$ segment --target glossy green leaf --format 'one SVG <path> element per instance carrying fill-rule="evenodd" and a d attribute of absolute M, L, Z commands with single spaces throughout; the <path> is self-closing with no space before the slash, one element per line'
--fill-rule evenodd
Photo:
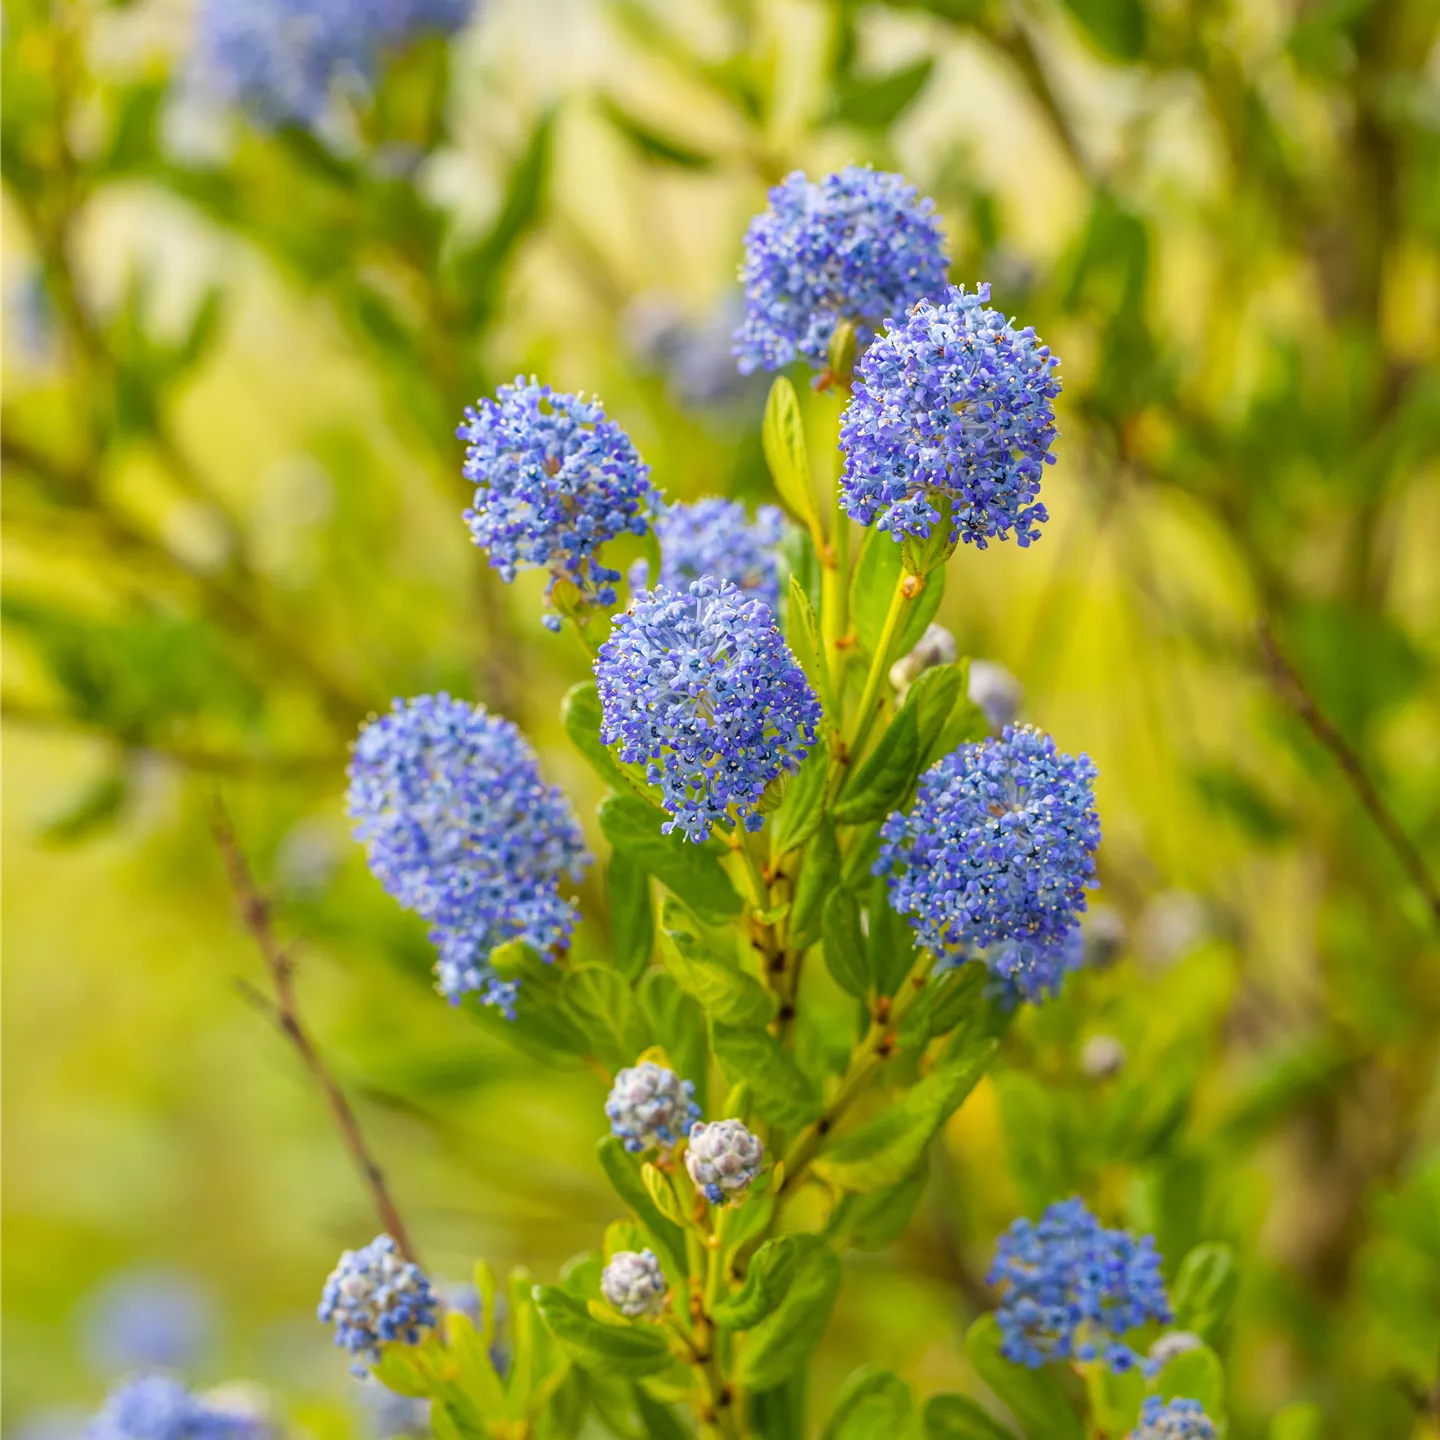
<path fill-rule="evenodd" d="M 793 1055 L 766 1029 L 755 1026 L 735 1026 L 716 1020 L 711 1025 L 712 1050 L 729 1082 L 749 1084 L 753 1110 L 761 1119 L 787 1130 L 799 1128 L 818 1118 L 824 1106 L 817 1084 L 801 1070 Z"/>
<path fill-rule="evenodd" d="M 862 1001 L 869 995 L 872 981 L 868 951 L 862 929 L 860 908 L 851 891 L 835 888 L 824 905 L 822 934 L 825 964 L 835 982 L 847 993 Z"/>
<path fill-rule="evenodd" d="M 595 1320 L 584 1303 L 558 1286 L 541 1285 L 534 1288 L 534 1301 L 549 1331 L 580 1365 L 614 1374 L 637 1376 L 655 1373 L 670 1366 L 672 1356 L 668 1345 L 659 1329 L 640 1324 L 611 1325 Z"/>
<path fill-rule="evenodd" d="M 699 1003 L 703 1011 L 714 1021 L 736 1025 L 766 1025 L 774 1017 L 774 1000 L 755 977 L 740 969 L 736 961 L 714 953 L 692 919 L 673 899 L 667 899 L 662 909 L 661 955 L 676 983 Z"/>
<path fill-rule="evenodd" d="M 823 806 L 829 766 L 829 749 L 822 739 L 817 742 L 796 773 L 791 777 L 782 802 L 771 818 L 769 825 L 772 856 L 779 858 L 809 841 L 819 827 L 824 811 Z"/>
<path fill-rule="evenodd" d="M 680 988 L 668 970 L 654 969 L 644 976 L 638 991 L 639 1002 L 654 1037 L 667 1054 L 676 1073 L 696 1084 L 696 1102 L 705 1108 L 708 1064 L 708 1044 L 704 1014 L 697 1002 Z"/>
<path fill-rule="evenodd" d="M 879 876 L 870 881 L 868 887 L 868 944 L 871 974 L 880 993 L 892 996 L 896 995 L 917 963 L 915 932 L 906 916 L 899 915 L 890 905 L 886 877 Z"/>
<path fill-rule="evenodd" d="M 806 675 L 821 699 L 827 713 L 833 713 L 835 706 L 819 623 L 814 609 L 798 578 L 793 574 L 789 577 L 786 632 L 788 642 Z M 815 750 L 823 752 L 827 748 L 818 741 Z"/>
<path fill-rule="evenodd" d="M 872 528 L 867 529 L 851 581 L 850 614 L 857 637 L 867 653 L 873 653 L 879 641 L 894 591 L 900 582 L 903 566 L 902 548 L 889 534 Z"/>
<path fill-rule="evenodd" d="M 1015 1440 L 1014 1435 L 977 1402 L 966 1396 L 954 1394 L 934 1395 L 925 1403 L 923 1421 L 925 1440 Z"/>
<path fill-rule="evenodd" d="M 979 1318 L 967 1332 L 965 1344 L 968 1357 L 983 1381 L 1016 1417 L 1032 1440 L 1085 1440 L 1082 1425 L 1056 1381 L 1046 1369 L 1033 1369 L 1012 1363 L 1001 1354 L 1001 1334 L 993 1313 Z"/>
<path fill-rule="evenodd" d="M 773 1312 L 782 1302 L 797 1271 L 799 1252 L 791 1236 L 781 1236 L 762 1244 L 752 1258 L 740 1289 L 731 1297 L 718 1303 L 712 1313 L 717 1324 L 731 1330 L 749 1330 Z"/>
<path fill-rule="evenodd" d="M 785 506 L 815 534 L 819 533 L 820 523 L 812 486 L 810 469 L 799 402 L 793 386 L 787 377 L 780 375 L 774 380 L 767 401 L 762 427 L 762 438 L 764 453 L 776 490 Z"/>
<path fill-rule="evenodd" d="M 795 886 L 790 917 L 790 944 L 795 950 L 802 951 L 815 942 L 820 935 L 824 907 L 840 880 L 841 856 L 833 823 L 823 816 L 807 850 Z"/>
<path fill-rule="evenodd" d="M 794 1275 L 779 1306 L 749 1332 L 736 1367 L 736 1381 L 748 1390 L 762 1390 L 778 1385 L 804 1365 L 826 1326 L 841 1280 L 841 1264 L 825 1242 L 813 1235 L 797 1235 L 788 1237 L 797 1250 Z"/>
<path fill-rule="evenodd" d="M 591 1053 L 612 1071 L 631 1065 L 650 1040 L 642 1018 L 636 1014 L 630 989 L 618 971 L 608 966 L 582 964 L 567 972 L 563 977 L 562 998 L 567 1014 L 585 1036 Z"/>
<path fill-rule="evenodd" d="M 632 794 L 614 794 L 603 800 L 598 812 L 602 831 L 617 852 L 656 877 L 703 920 L 723 921 L 740 913 L 743 903 L 714 852 L 689 841 L 679 831 L 661 834 L 662 815 Z"/>

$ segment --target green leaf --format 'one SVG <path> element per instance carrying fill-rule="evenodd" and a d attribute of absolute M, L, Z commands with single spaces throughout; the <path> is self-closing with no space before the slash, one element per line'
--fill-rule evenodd
<path fill-rule="evenodd" d="M 641 1177 L 639 1162 L 626 1151 L 618 1137 L 612 1135 L 602 1138 L 597 1147 L 597 1154 L 608 1179 L 620 1198 L 648 1229 L 664 1252 L 666 1274 L 674 1276 L 686 1275 L 688 1271 L 684 1236 L 679 1228 L 665 1218 L 654 1204 Z"/>
<path fill-rule="evenodd" d="M 917 646 L 940 608 L 944 596 L 947 571 L 942 567 L 933 569 L 927 574 L 923 590 L 911 603 L 904 617 L 897 636 L 894 651 L 896 657 L 903 657 Z"/>
<path fill-rule="evenodd" d="M 841 1263 L 824 1241 L 813 1235 L 796 1235 L 787 1237 L 797 1249 L 796 1269 L 780 1305 L 750 1331 L 736 1368 L 736 1381 L 747 1390 L 763 1390 L 778 1385 L 802 1368 L 824 1330 L 841 1282 Z"/>
<path fill-rule="evenodd" d="M 763 451 L 777 491 L 784 505 L 815 534 L 820 534 L 820 521 L 813 491 L 801 413 L 795 389 L 787 377 L 779 374 L 773 382 L 765 409 L 762 432 Z"/>
<path fill-rule="evenodd" d="M 1096 1428 L 1107 1434 L 1129 1436 L 1137 1426 L 1146 1389 L 1145 1378 L 1137 1367 L 1117 1374 L 1102 1362 L 1092 1362 L 1082 1367 L 1091 1404 L 1091 1421 Z"/>
<path fill-rule="evenodd" d="M 934 67 L 933 57 L 926 57 L 915 63 L 879 77 L 846 76 L 838 80 L 832 111 L 835 119 L 861 128 L 886 129 L 920 96 Z"/>
<path fill-rule="evenodd" d="M 1145 51 L 1146 19 L 1142 0 L 1064 0 L 1066 7 L 1088 37 L 1102 53 L 1114 59 L 1132 61 L 1139 59 Z"/>
<path fill-rule="evenodd" d="M 868 996 L 872 981 L 868 954 L 861 925 L 860 908 L 852 892 L 844 889 L 835 889 L 824 905 L 823 922 L 823 950 L 826 967 L 839 987 L 857 999 L 863 1000 Z"/>
<path fill-rule="evenodd" d="M 382 1346 L 380 1362 L 371 1367 L 370 1373 L 389 1389 L 400 1395 L 422 1399 L 432 1394 L 433 1382 L 418 1348 L 397 1342 Z"/>
<path fill-rule="evenodd" d="M 802 1072 L 793 1055 L 765 1028 L 733 1026 L 716 1019 L 711 1026 L 712 1050 L 729 1082 L 749 1084 L 754 1111 L 765 1121 L 787 1130 L 803 1127 L 820 1116 L 824 1103 L 815 1082 Z"/>
<path fill-rule="evenodd" d="M 1267 1440 L 1324 1440 L 1325 1430 L 1324 1412 L 1319 1405 L 1309 1402 L 1296 1402 L 1285 1406 L 1275 1414 L 1270 1423 Z"/>
<path fill-rule="evenodd" d="M 819 936 L 825 903 L 840 881 L 841 857 L 833 823 L 824 816 L 806 853 L 795 887 L 790 916 L 790 944 L 798 953 L 809 947 Z"/>
<path fill-rule="evenodd" d="M 634 148 L 645 160 L 695 171 L 709 170 L 715 165 L 715 157 L 663 133 L 655 127 L 636 117 L 611 95 L 606 94 L 599 97 L 598 106 L 609 122 Z"/>
<path fill-rule="evenodd" d="M 928 1164 L 922 1161 L 914 1173 L 896 1184 L 862 1195 L 850 1193 L 842 1195 L 823 1233 L 837 1246 L 847 1246 L 864 1251 L 876 1251 L 886 1248 L 906 1229 L 925 1190 L 929 1171 Z"/>
<path fill-rule="evenodd" d="M 585 1303 L 558 1286 L 534 1286 L 534 1301 L 549 1331 L 579 1364 L 605 1373 L 638 1376 L 656 1373 L 672 1364 L 672 1356 L 663 1334 L 653 1327 L 630 1324 L 622 1326 L 602 1323 L 591 1315 Z"/>
<path fill-rule="evenodd" d="M 1032 1440 L 1084 1440 L 1083 1428 L 1055 1379 L 1044 1369 L 1032 1369 L 1012 1363 L 1001 1354 L 1001 1334 L 993 1314 L 985 1314 L 971 1326 L 966 1336 L 966 1353 L 980 1377 L 1021 1423 Z"/>
<path fill-rule="evenodd" d="M 812 1168 L 821 1179 L 841 1189 L 864 1194 L 899 1182 L 918 1167 L 932 1138 L 979 1080 L 997 1047 L 994 1039 L 979 1039 L 958 1058 L 948 1061 L 903 1094 L 876 1117 L 820 1152 Z"/>
<path fill-rule="evenodd" d="M 814 609 L 798 578 L 793 574 L 789 577 L 788 590 L 786 636 L 790 645 L 811 683 L 821 698 L 827 713 L 834 713 L 835 706 L 820 628 Z M 824 752 L 826 746 L 816 744 L 815 750 Z"/>
<path fill-rule="evenodd" d="M 927 988 L 929 1003 L 927 1007 L 927 1039 L 945 1035 L 985 1004 L 985 992 L 990 980 L 988 969 L 982 961 L 972 961 L 936 977 Z"/>
<path fill-rule="evenodd" d="M 601 829 L 613 847 L 635 865 L 651 873 L 705 921 L 722 922 L 740 913 L 742 900 L 713 851 L 693 843 L 677 830 L 667 835 L 661 833 L 662 815 L 632 794 L 614 794 L 605 799 L 598 810 Z"/>
<path fill-rule="evenodd" d="M 643 1162 L 640 1167 L 642 1182 L 648 1195 L 659 1213 L 678 1227 L 684 1224 L 684 1215 L 672 1182 L 667 1174 L 649 1162 Z"/>
<path fill-rule="evenodd" d="M 931 1397 L 926 1403 L 923 1413 L 925 1440 L 1015 1440 L 1014 1436 L 975 1401 L 966 1396 L 955 1394 L 939 1394 Z"/>
<path fill-rule="evenodd" d="M 696 1001 L 682 990 L 668 971 L 656 969 L 646 974 L 639 987 L 639 1001 L 654 1036 L 669 1057 L 675 1072 L 696 1085 L 696 1102 L 705 1108 L 705 1084 L 708 1068 L 708 1045 L 704 1015 Z"/>
<path fill-rule="evenodd" d="M 829 747 L 821 741 L 816 744 L 790 782 L 783 799 L 770 820 L 771 854 L 778 859 L 807 842 L 820 826 L 829 765 Z"/>
<path fill-rule="evenodd" d="M 690 916 L 671 899 L 667 899 L 662 910 L 661 954 L 666 966 L 681 989 L 693 997 L 712 1020 L 735 1025 L 766 1025 L 773 1018 L 775 1006 L 772 998 L 755 978 L 739 968 L 738 964 L 714 953 L 700 934 Z"/>
<path fill-rule="evenodd" d="M 469 1317 L 461 1311 L 449 1310 L 444 1314 L 444 1327 L 449 1355 L 458 1369 L 458 1384 L 474 1407 L 484 1416 L 498 1418 L 505 1414 L 505 1392 L 488 1353 L 488 1349 Z"/>
<path fill-rule="evenodd" d="M 726 1329 L 749 1330 L 775 1311 L 785 1297 L 798 1268 L 799 1252 L 791 1236 L 782 1236 L 768 1241 L 759 1247 L 751 1261 L 741 1288 L 735 1295 L 718 1303 L 712 1313 L 717 1324 Z"/>
<path fill-rule="evenodd" d="M 1225 1334 L 1238 1289 L 1239 1279 L 1234 1254 L 1229 1246 L 1219 1243 L 1204 1243 L 1188 1251 L 1181 1264 L 1172 1291 L 1176 1328 L 1197 1333 L 1210 1345 L 1218 1344 Z"/>
<path fill-rule="evenodd" d="M 823 1440 L 896 1440 L 905 1430 L 912 1408 L 912 1399 L 909 1387 L 893 1373 L 865 1367 L 851 1376 L 841 1388 L 832 1416 L 823 1433 Z"/>
<path fill-rule="evenodd" d="M 882 875 L 870 881 L 867 907 L 870 968 L 880 994 L 895 996 L 916 964 L 915 933 L 907 918 L 896 913 L 890 905 L 886 878 Z"/>
<path fill-rule="evenodd" d="M 613 1071 L 633 1064 L 637 1055 L 645 1048 L 649 1038 L 633 1007 L 631 991 L 618 971 L 606 966 L 587 964 L 575 968 L 564 975 L 561 993 L 565 1010 L 586 1037 L 592 1054 Z"/>
<path fill-rule="evenodd" d="M 613 960 L 619 972 L 632 982 L 647 969 L 654 949 L 655 921 L 650 896 L 650 880 L 647 872 L 624 855 L 616 853 L 611 860 L 608 876 Z"/>
<path fill-rule="evenodd" d="M 621 793 L 632 791 L 653 808 L 660 810 L 658 796 L 645 782 L 642 774 L 634 767 L 621 764 L 613 753 L 600 739 L 602 708 L 595 682 L 587 681 L 575 685 L 566 694 L 562 702 L 562 723 L 571 741 L 605 783 Z"/>
<path fill-rule="evenodd" d="M 850 612 L 857 637 L 866 651 L 873 654 L 878 644 L 893 593 L 900 581 L 903 565 L 902 547 L 888 533 L 869 528 L 866 533 L 851 583 Z"/>
<path fill-rule="evenodd" d="M 1153 1381 L 1153 1389 L 1165 1402 L 1177 1398 L 1190 1398 L 1198 1401 L 1218 1428 L 1223 1427 L 1226 1415 L 1223 1366 L 1213 1350 L 1203 1346 L 1176 1356 L 1167 1363 Z"/>

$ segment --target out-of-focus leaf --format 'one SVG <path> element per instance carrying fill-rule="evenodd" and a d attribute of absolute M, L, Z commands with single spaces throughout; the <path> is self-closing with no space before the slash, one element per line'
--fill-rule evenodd
<path fill-rule="evenodd" d="M 1013 1433 L 1003 1426 L 975 1401 L 966 1396 L 951 1394 L 942 1394 L 931 1397 L 924 1406 L 923 1419 L 926 1440 L 1015 1440 Z"/>
<path fill-rule="evenodd" d="M 1102 53 L 1117 60 L 1134 61 L 1143 54 L 1146 40 L 1146 16 L 1141 0 L 1064 0 L 1066 7 L 1089 38 Z"/>
<path fill-rule="evenodd" d="M 823 1433 L 823 1440 L 894 1440 L 903 1433 L 910 1418 L 913 1403 L 909 1387 L 892 1372 L 871 1370 L 868 1366 L 849 1378 L 840 1390 L 830 1419 Z"/>
<path fill-rule="evenodd" d="M 981 1378 L 1019 1421 L 1034 1440 L 1084 1440 L 1083 1428 L 1056 1381 L 1046 1369 L 1033 1369 L 1012 1363 L 1002 1355 L 1000 1330 L 993 1314 L 985 1314 L 972 1324 L 966 1336 L 966 1353 Z"/>
<path fill-rule="evenodd" d="M 648 966 L 654 948 L 655 922 L 650 897 L 649 875 L 621 853 L 611 858 L 608 876 L 608 891 L 612 932 L 612 951 L 615 965 L 622 975 L 633 982 Z"/>
<path fill-rule="evenodd" d="M 924 1193 L 930 1168 L 923 1160 L 913 1174 L 892 1185 L 864 1194 L 845 1193 L 839 1200 L 824 1233 L 836 1246 L 847 1246 L 864 1251 L 879 1251 L 893 1243 L 908 1226 Z"/>
<path fill-rule="evenodd" d="M 46 844 L 59 847 L 73 845 L 109 828 L 122 814 L 131 795 L 130 777 L 124 767 L 107 770 L 85 786 L 79 793 L 69 798 L 61 809 L 47 817 L 40 828 L 40 838 Z"/>
<path fill-rule="evenodd" d="M 933 57 L 926 57 L 914 63 L 881 76 L 859 76 L 852 74 L 838 80 L 832 104 L 832 115 L 836 120 L 862 128 L 885 129 L 895 122 L 919 97 L 928 82 L 934 66 Z"/>
<path fill-rule="evenodd" d="M 742 908 L 741 899 L 712 849 L 692 843 L 678 830 L 662 834 L 663 815 L 631 793 L 607 796 L 598 810 L 601 830 L 619 855 L 652 874 L 704 920 L 720 922 L 739 914 Z"/>
<path fill-rule="evenodd" d="M 652 1374 L 668 1367 L 672 1358 L 667 1344 L 658 1328 L 632 1324 L 622 1326 L 605 1324 L 592 1317 L 585 1305 L 560 1287 L 541 1285 L 534 1288 L 534 1301 L 548 1329 L 577 1362 L 589 1368 L 633 1376 Z"/>
<path fill-rule="evenodd" d="M 750 1086 L 753 1108 L 762 1119 L 787 1130 L 804 1126 L 817 1118 L 824 1106 L 817 1086 L 799 1067 L 794 1057 L 768 1030 L 754 1026 L 736 1026 L 717 1020 L 711 1024 L 712 1049 L 726 1077 L 732 1084 L 745 1083 Z"/>
<path fill-rule="evenodd" d="M 610 94 L 599 96 L 598 107 L 608 121 L 634 148 L 641 157 L 652 162 L 694 171 L 705 171 L 714 167 L 715 156 L 676 139 L 637 117 Z"/>
<path fill-rule="evenodd" d="M 731 1297 L 718 1303 L 712 1313 L 717 1324 L 728 1329 L 749 1330 L 773 1312 L 783 1300 L 797 1271 L 800 1252 L 791 1237 L 781 1236 L 762 1244 L 751 1259 L 742 1287 Z"/>
<path fill-rule="evenodd" d="M 1323 1440 L 1325 1433 L 1325 1419 L 1323 1410 L 1319 1405 L 1308 1402 L 1296 1402 L 1283 1407 L 1271 1420 L 1268 1432 L 1268 1440 Z"/>
<path fill-rule="evenodd" d="M 1153 1390 L 1164 1400 L 1187 1398 L 1197 1400 L 1217 1427 L 1224 1426 L 1226 1415 L 1223 1368 L 1217 1355 L 1206 1346 L 1184 1352 L 1168 1361 L 1153 1381 Z"/>
<path fill-rule="evenodd" d="M 801 1369 L 823 1332 L 840 1285 L 841 1269 L 839 1260 L 824 1242 L 814 1235 L 802 1234 L 787 1237 L 796 1250 L 796 1267 L 781 1304 L 750 1331 L 736 1370 L 736 1380 L 748 1390 L 763 1390 L 778 1385 Z"/>
<path fill-rule="evenodd" d="M 1193 782 L 1198 792 L 1216 811 L 1237 823 L 1252 839 L 1261 844 L 1274 845 L 1286 839 L 1293 832 L 1290 820 L 1263 792 L 1255 782 L 1234 768 L 1222 765 L 1200 767 L 1193 773 Z"/>
<path fill-rule="evenodd" d="M 1208 1344 L 1217 1345 L 1225 1333 L 1238 1290 L 1239 1278 L 1234 1254 L 1229 1246 L 1218 1243 L 1206 1243 L 1197 1246 L 1188 1252 L 1181 1264 L 1172 1291 L 1176 1327 L 1200 1335 Z"/>

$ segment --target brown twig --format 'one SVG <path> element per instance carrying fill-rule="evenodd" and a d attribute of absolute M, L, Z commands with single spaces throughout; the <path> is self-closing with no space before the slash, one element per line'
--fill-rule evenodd
<path fill-rule="evenodd" d="M 241 990 L 246 999 L 264 1012 L 290 1041 L 324 1095 L 345 1146 L 361 1174 L 384 1227 L 406 1259 L 420 1263 L 407 1228 L 390 1193 L 383 1172 L 370 1151 L 356 1115 L 344 1093 L 320 1057 L 299 1016 L 294 989 L 294 964 L 276 937 L 271 923 L 268 903 L 255 884 L 224 807 L 218 795 L 211 800 L 210 826 L 239 906 L 242 922 L 258 947 L 274 987 L 274 1002 L 246 984 Z"/>
<path fill-rule="evenodd" d="M 1422 856 L 1380 794 L 1357 753 L 1323 711 L 1315 697 L 1280 648 L 1267 619 L 1262 619 L 1257 635 L 1275 687 L 1286 697 L 1314 736 L 1330 754 L 1352 786 L 1361 803 L 1389 845 L 1407 875 L 1423 895 L 1436 920 L 1440 925 L 1440 887 L 1431 875 Z"/>

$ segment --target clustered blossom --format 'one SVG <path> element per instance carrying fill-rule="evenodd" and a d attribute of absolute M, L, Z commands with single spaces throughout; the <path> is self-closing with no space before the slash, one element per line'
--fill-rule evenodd
<path fill-rule="evenodd" d="M 735 352 L 741 372 L 781 369 L 801 356 L 820 369 L 836 325 L 845 320 L 856 325 L 857 345 L 863 346 L 889 317 L 901 314 L 922 297 L 937 295 L 944 289 L 948 261 L 933 204 L 900 176 L 852 165 L 813 184 L 798 170 L 768 192 L 769 208 L 752 220 L 745 238 L 745 256 L 740 271 L 746 302 L 745 318 L 735 335 Z"/>
<path fill-rule="evenodd" d="M 652 1061 L 644 1061 L 639 1065 L 619 1071 L 604 1107 L 613 1134 L 622 1140 L 627 1151 L 635 1154 L 672 1150 L 702 1113 L 694 1100 L 695 1085 L 691 1080 L 683 1080 L 672 1071 Z"/>
<path fill-rule="evenodd" d="M 1137 1238 L 1124 1231 L 1104 1229 L 1077 1197 L 1050 1205 L 1038 1223 L 1019 1218 L 1001 1238 L 987 1283 L 1002 1289 L 1003 1298 L 995 1315 L 1002 1335 L 1002 1354 L 1011 1362 L 1036 1368 L 1051 1360 L 1101 1360 L 1117 1374 L 1145 1363 L 1120 1337 L 1151 1320 L 1168 1324 L 1172 1315 L 1152 1237 Z"/>
<path fill-rule="evenodd" d="M 82 1340 L 87 1359 L 98 1369 L 111 1375 L 152 1367 L 183 1369 L 194 1363 L 204 1351 L 213 1327 L 212 1306 L 207 1295 L 188 1276 L 162 1271 L 133 1270 L 120 1273 L 99 1287 L 88 1299 L 83 1311 Z"/>
<path fill-rule="evenodd" d="M 473 0 L 202 0 L 198 17 L 198 66 L 205 83 L 227 102 L 242 106 L 264 125 L 317 124 L 322 118 L 337 86 L 368 87 L 381 51 L 429 30 L 449 34 L 465 24 Z"/>
<path fill-rule="evenodd" d="M 1132 1440 L 1215 1440 L 1216 1429 L 1199 1402 L 1192 1399 L 1173 1399 L 1167 1405 L 1158 1396 L 1147 1396 L 1143 1405 L 1140 1425 L 1132 1434 Z"/>
<path fill-rule="evenodd" d="M 394 1241 L 384 1233 L 359 1251 L 345 1251 L 327 1280 L 317 1314 L 322 1323 L 335 1325 L 335 1344 L 348 1350 L 353 1357 L 352 1372 L 364 1375 L 367 1366 L 379 1363 L 382 1344 L 395 1341 L 418 1345 L 425 1331 L 437 1324 L 437 1303 L 429 1281 L 419 1267 L 399 1255 Z"/>
<path fill-rule="evenodd" d="M 728 1119 L 709 1123 L 698 1122 L 692 1126 L 685 1158 L 687 1169 L 694 1184 L 712 1204 L 719 1204 L 742 1195 L 759 1175 L 763 1165 L 765 1146 L 740 1120 Z"/>
<path fill-rule="evenodd" d="M 756 808 L 767 785 L 785 771 L 796 769 L 816 740 L 822 707 L 763 601 L 749 597 L 731 581 L 694 581 L 687 594 L 661 588 L 639 595 L 600 650 L 594 667 L 602 706 L 601 738 L 627 763 L 645 763 L 649 782 L 662 788 L 667 833 L 678 826 L 693 842 L 705 840 L 715 824 L 741 820 L 749 830 L 764 823 Z"/>
<path fill-rule="evenodd" d="M 501 385 L 494 400 L 484 398 L 468 409 L 456 435 L 467 443 L 463 475 L 476 486 L 472 506 L 463 514 L 475 543 L 488 552 L 491 564 L 510 583 L 521 568 L 536 567 L 550 571 L 549 595 L 560 578 L 575 584 L 584 604 L 614 605 L 620 573 L 599 563 L 598 547 L 623 534 L 644 535 L 656 499 L 648 469 L 625 430 L 607 418 L 601 404 L 518 376 L 513 385 Z M 544 618 L 548 628 L 559 630 L 561 617 L 550 613 Z"/>
<path fill-rule="evenodd" d="M 263 1429 L 254 1417 L 220 1410 L 167 1374 L 147 1374 L 127 1378 L 114 1388 L 86 1428 L 86 1440 L 259 1440 Z"/>
<path fill-rule="evenodd" d="M 1032 1000 L 1051 992 L 1084 957 L 1078 921 L 1095 874 L 1093 856 L 1101 836 L 1093 801 L 1094 766 L 1087 755 L 1072 757 L 1056 751 L 1052 738 L 1029 726 L 1005 728 L 1000 737 L 962 746 L 924 772 L 911 814 L 893 813 L 881 828 L 882 846 L 873 873 L 887 875 L 892 908 L 909 917 L 923 947 L 952 962 L 981 949 L 993 973 Z"/>
<path fill-rule="evenodd" d="M 661 547 L 660 586 L 681 592 L 700 577 L 731 581 L 775 609 L 779 594 L 777 549 L 784 535 L 783 514 L 777 506 L 759 506 L 752 523 L 742 503 L 711 496 L 695 502 L 673 504 L 655 515 L 654 530 Z M 648 568 L 643 560 L 633 567 L 629 578 L 632 591 L 648 588 Z"/>
<path fill-rule="evenodd" d="M 842 504 L 853 520 L 888 531 L 897 542 L 909 536 L 928 540 L 935 526 L 948 522 L 950 544 L 963 540 L 980 548 L 1013 532 L 1022 548 L 1039 538 L 1039 525 L 1049 517 L 1038 500 L 1044 463 L 1053 463 L 1054 397 L 1059 394 L 1058 361 L 1030 327 L 1019 330 L 986 305 L 990 287 L 982 284 L 974 294 L 952 285 L 938 302 L 923 300 L 870 345 L 858 364 L 853 395 L 842 421 L 840 443 L 846 457 L 840 483 Z"/>
<path fill-rule="evenodd" d="M 488 959 L 493 948 L 518 938 L 544 954 L 567 943 L 576 919 L 575 907 L 558 893 L 562 875 L 578 881 L 589 859 L 576 818 L 561 790 L 542 781 L 535 754 L 515 724 L 480 707 L 442 694 L 396 701 L 391 712 L 365 726 L 355 744 L 349 771 L 348 811 L 372 871 L 390 896 L 431 923 L 431 939 L 437 945 L 439 987 L 454 1004 L 472 990 L 485 1002 L 513 1014 L 515 983 L 498 979 Z"/>
<path fill-rule="evenodd" d="M 623 1314 L 631 1318 L 656 1315 L 663 1308 L 667 1285 L 656 1255 L 648 1248 L 640 1252 L 624 1251 L 616 1253 L 605 1267 L 601 1280 L 601 1289 L 606 1301 Z"/>

